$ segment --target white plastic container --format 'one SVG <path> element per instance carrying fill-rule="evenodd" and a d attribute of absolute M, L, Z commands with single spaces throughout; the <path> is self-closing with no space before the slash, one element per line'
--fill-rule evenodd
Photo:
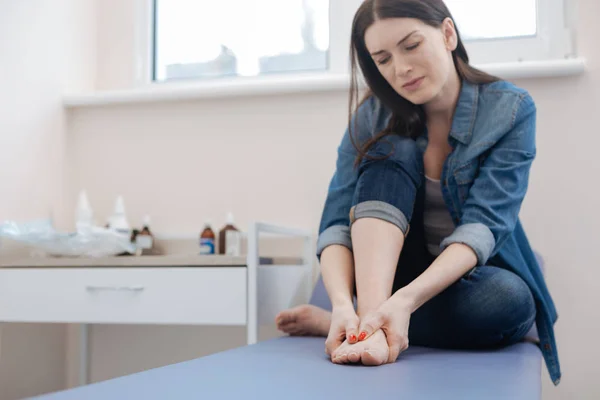
<path fill-rule="evenodd" d="M 131 236 L 131 228 L 129 223 L 127 219 L 125 207 L 124 200 L 122 196 L 118 196 L 115 203 L 115 207 L 113 215 L 110 217 L 109 228 L 114 231 L 124 235 Z"/>

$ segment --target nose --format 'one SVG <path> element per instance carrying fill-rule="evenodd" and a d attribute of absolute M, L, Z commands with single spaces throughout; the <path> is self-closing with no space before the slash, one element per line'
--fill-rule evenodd
<path fill-rule="evenodd" d="M 394 64 L 395 72 L 397 77 L 404 77 L 409 73 L 412 71 L 412 66 L 406 61 L 404 57 L 394 57 Z"/>

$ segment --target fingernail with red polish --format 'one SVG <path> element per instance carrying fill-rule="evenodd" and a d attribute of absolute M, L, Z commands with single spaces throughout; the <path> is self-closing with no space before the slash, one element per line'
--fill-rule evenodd
<path fill-rule="evenodd" d="M 365 332 L 361 332 L 359 336 L 359 340 L 361 341 L 365 339 L 367 335 L 367 333 Z"/>
<path fill-rule="evenodd" d="M 350 342 L 356 342 L 357 340 L 356 335 L 351 335 L 350 338 Z"/>

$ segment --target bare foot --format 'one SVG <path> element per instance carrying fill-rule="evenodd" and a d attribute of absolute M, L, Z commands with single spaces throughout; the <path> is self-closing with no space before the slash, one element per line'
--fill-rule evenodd
<path fill-rule="evenodd" d="M 355 344 L 349 344 L 346 340 L 332 355 L 332 361 L 337 364 L 361 363 L 368 366 L 378 366 L 387 363 L 389 355 L 389 349 L 385 335 L 382 330 L 378 330 L 368 338 Z"/>
<path fill-rule="evenodd" d="M 277 315 L 275 320 L 278 329 L 293 336 L 316 336 L 327 337 L 331 322 L 331 313 L 318 307 L 311 305 L 303 305 L 283 311 Z"/>

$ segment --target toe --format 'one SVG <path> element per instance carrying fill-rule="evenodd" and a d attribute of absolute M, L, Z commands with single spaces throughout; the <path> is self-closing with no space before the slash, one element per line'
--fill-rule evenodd
<path fill-rule="evenodd" d="M 330 356 L 332 361 L 337 363 L 338 359 L 341 354 L 339 350 L 340 349 L 337 349 L 333 351 Z"/>
<path fill-rule="evenodd" d="M 277 315 L 276 320 L 277 324 L 279 325 L 283 325 L 291 323 L 296 321 L 296 313 L 293 312 L 293 310 L 285 310 L 287 311 L 283 311 Z"/>
<path fill-rule="evenodd" d="M 348 361 L 352 363 L 358 363 L 361 359 L 359 352 L 353 351 L 348 354 Z"/>
<path fill-rule="evenodd" d="M 373 349 L 365 349 L 361 354 L 361 360 L 364 365 L 369 366 L 377 366 L 381 365 L 386 361 L 380 351 Z"/>
<path fill-rule="evenodd" d="M 339 364 L 343 364 L 347 363 L 347 353 L 344 348 L 341 347 L 336 350 L 332 353 L 332 359 L 334 363 Z"/>
<path fill-rule="evenodd" d="M 332 362 L 336 364 L 342 364 L 341 361 L 341 357 L 337 354 L 333 355 L 331 357 Z"/>
<path fill-rule="evenodd" d="M 341 364 L 347 364 L 348 362 L 348 355 L 347 353 L 343 353 L 339 356 L 339 360 Z"/>
<path fill-rule="evenodd" d="M 295 335 L 298 333 L 299 329 L 299 328 L 296 323 L 292 322 L 293 323 L 288 323 L 278 326 L 280 327 L 277 328 L 285 333 Z"/>

